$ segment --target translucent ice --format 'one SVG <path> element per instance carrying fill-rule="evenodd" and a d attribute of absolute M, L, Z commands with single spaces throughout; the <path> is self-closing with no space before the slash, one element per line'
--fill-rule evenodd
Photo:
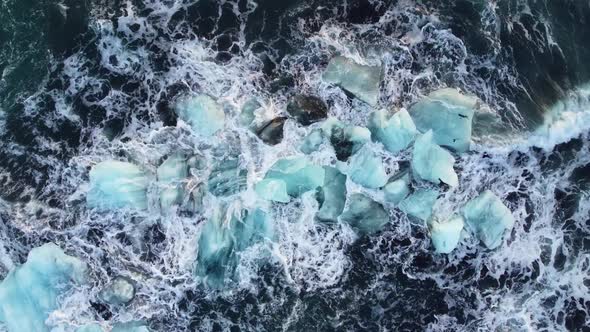
<path fill-rule="evenodd" d="M 438 197 L 438 192 L 434 190 L 426 189 L 418 189 L 400 203 L 399 208 L 408 215 L 424 221 L 428 220 L 432 214 L 433 208 L 435 204 Z"/>
<path fill-rule="evenodd" d="M 318 150 L 324 141 L 324 136 L 322 130 L 318 128 L 312 130 L 310 134 L 305 137 L 300 147 L 300 149 L 303 153 L 308 154 L 312 153 Z"/>
<path fill-rule="evenodd" d="M 280 159 L 274 164 L 267 173 L 265 179 L 275 179 L 285 181 L 287 192 L 291 197 L 298 197 L 303 193 L 317 188 L 323 185 L 325 177 L 325 172 L 323 167 L 312 164 L 305 157 L 294 157 L 296 158 Z"/>
<path fill-rule="evenodd" d="M 410 174 L 406 173 L 393 181 L 388 183 L 383 189 L 385 200 L 390 203 L 395 205 L 399 204 L 402 200 L 406 198 L 410 191 L 409 187 L 410 181 Z"/>
<path fill-rule="evenodd" d="M 384 110 L 379 110 L 371 114 L 368 127 L 371 132 L 373 140 L 381 142 L 387 150 L 393 153 L 396 153 L 408 147 L 414 140 L 418 132 L 414 123 L 408 112 L 404 108 L 394 114 L 391 118 L 387 119 L 387 112 Z"/>
<path fill-rule="evenodd" d="M 330 142 L 334 149 L 338 160 L 345 161 L 353 154 L 360 150 L 364 144 L 371 140 L 371 133 L 367 128 L 356 126 L 345 125 L 337 119 L 333 117 L 331 117 L 323 123 L 322 128 L 325 137 L 329 138 Z"/>
<path fill-rule="evenodd" d="M 130 279 L 122 276 L 118 276 L 102 290 L 99 294 L 100 299 L 107 303 L 114 305 L 120 305 L 129 303 L 133 299 L 135 295 L 135 287 L 134 282 Z"/>
<path fill-rule="evenodd" d="M 237 157 L 230 157 L 228 158 L 216 163 L 213 168 L 209 177 L 208 187 L 211 193 L 216 196 L 229 196 L 245 190 L 247 186 L 247 170 L 241 167 Z"/>
<path fill-rule="evenodd" d="M 354 193 L 348 199 L 348 206 L 340 218 L 350 225 L 354 229 L 362 234 L 370 234 L 381 230 L 384 225 L 388 223 L 389 219 L 389 215 L 382 205 L 374 201 L 368 197 L 362 194 Z"/>
<path fill-rule="evenodd" d="M 125 162 L 110 160 L 112 161 L 105 161 L 95 165 L 91 170 L 89 175 L 90 179 L 90 189 L 87 195 L 87 203 L 89 207 L 104 210 L 127 207 L 139 209 L 147 209 L 147 198 L 146 193 L 149 182 L 149 177 L 137 166 L 133 164 Z"/>
<path fill-rule="evenodd" d="M 225 121 L 225 114 L 221 106 L 213 99 L 209 95 L 199 94 L 200 95 L 186 97 L 179 100 L 175 106 L 175 110 L 179 118 L 186 122 L 192 127 L 193 131 L 203 136 L 211 136 L 224 127 Z"/>
<path fill-rule="evenodd" d="M 337 222 L 337 219 L 343 211 L 345 205 L 347 192 L 346 185 L 346 176 L 333 167 L 324 166 L 325 172 L 325 180 L 323 186 L 319 188 L 317 193 L 318 201 L 320 204 L 320 208 L 316 216 L 320 221 L 329 222 Z"/>
<path fill-rule="evenodd" d="M 286 203 L 290 201 L 290 197 L 287 192 L 286 184 L 283 180 L 273 179 L 264 179 L 257 183 L 255 187 L 256 192 L 260 198 L 267 200 L 279 202 Z"/>
<path fill-rule="evenodd" d="M 447 151 L 436 144 L 433 140 L 433 132 L 430 130 L 419 137 L 416 141 L 414 145 L 412 157 L 412 169 L 415 175 L 419 178 L 433 183 L 438 185 L 442 182 L 452 187 L 458 186 L 458 177 L 453 168 L 455 161 L 454 157 Z"/>
<path fill-rule="evenodd" d="M 180 154 L 174 154 L 170 156 L 158 167 L 157 172 L 158 181 L 162 187 L 160 194 L 160 203 L 163 209 L 169 208 L 174 205 L 180 204 L 182 202 L 184 194 L 184 186 L 182 182 L 188 175 L 188 166 L 186 157 Z"/>
<path fill-rule="evenodd" d="M 433 130 L 435 142 L 442 146 L 448 147 L 458 152 L 463 152 L 468 150 L 470 146 L 472 130 L 472 122 L 475 109 L 478 103 L 478 99 L 474 97 L 461 94 L 458 90 L 447 88 L 435 91 L 430 94 L 419 101 L 410 108 L 410 113 L 418 129 L 423 132 Z"/>
<path fill-rule="evenodd" d="M 341 56 L 335 56 L 329 63 L 323 75 L 323 80 L 328 83 L 336 84 L 345 90 L 349 92 L 359 99 L 373 106 L 377 105 L 379 94 L 382 67 L 361 65 L 356 63 L 352 60 Z"/>
<path fill-rule="evenodd" d="M 440 222 L 435 220 L 429 223 L 430 233 L 431 239 L 436 252 L 446 254 L 452 252 L 457 246 L 459 242 L 464 224 L 464 219 L 460 216 L 455 216 L 448 220 Z"/>
<path fill-rule="evenodd" d="M 45 322 L 51 312 L 57 308 L 57 298 L 73 283 L 82 283 L 85 279 L 87 268 L 85 264 L 77 258 L 66 255 L 59 247 L 52 242 L 31 250 L 25 263 L 11 271 L 0 284 L 0 322 L 4 323 L 9 332 L 38 331 L 50 331 Z"/>
<path fill-rule="evenodd" d="M 366 148 L 359 151 L 351 157 L 345 173 L 349 175 L 352 181 L 367 188 L 373 188 L 373 189 L 382 187 L 387 183 L 388 179 L 384 166 L 380 157 L 370 149 Z"/>
<path fill-rule="evenodd" d="M 513 228 L 515 220 L 511 212 L 493 192 L 486 190 L 476 198 L 467 203 L 463 212 L 466 222 L 479 238 L 489 249 L 493 249 L 499 246 L 502 241 L 503 234 Z"/>

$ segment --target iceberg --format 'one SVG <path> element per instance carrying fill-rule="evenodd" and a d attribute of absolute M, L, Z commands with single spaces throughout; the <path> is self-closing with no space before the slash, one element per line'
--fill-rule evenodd
<path fill-rule="evenodd" d="M 210 192 L 217 197 L 225 197 L 244 191 L 247 187 L 247 170 L 240 167 L 238 158 L 231 157 L 215 164 L 209 177 L 208 187 Z"/>
<path fill-rule="evenodd" d="M 458 186 L 458 177 L 453 168 L 455 161 L 454 157 L 447 151 L 436 144 L 433 140 L 433 134 L 430 130 L 419 137 L 416 141 L 414 145 L 412 157 L 412 170 L 417 177 L 423 180 L 429 181 L 437 185 L 442 182 L 452 187 Z"/>
<path fill-rule="evenodd" d="M 399 204 L 399 209 L 408 215 L 421 220 L 424 221 L 428 220 L 431 216 L 439 194 L 436 190 L 426 189 L 418 189 Z"/>
<path fill-rule="evenodd" d="M 467 203 L 464 208 L 463 215 L 467 224 L 475 232 L 477 236 L 489 249 L 493 249 L 497 247 L 502 243 L 502 239 L 505 232 L 512 230 L 515 220 L 511 212 L 493 192 L 486 190 L 476 198 Z"/>
<path fill-rule="evenodd" d="M 287 105 L 287 112 L 301 124 L 307 126 L 311 124 L 327 118 L 328 108 L 323 100 L 315 96 L 295 95 Z"/>
<path fill-rule="evenodd" d="M 455 216 L 448 220 L 443 222 L 440 222 L 434 219 L 429 225 L 431 239 L 436 252 L 438 253 L 447 254 L 453 251 L 457 246 L 460 240 L 462 231 L 464 226 L 464 219 L 460 216 Z"/>
<path fill-rule="evenodd" d="M 141 210 L 147 208 L 147 189 L 150 178 L 139 167 L 133 164 L 125 162 L 111 160 L 99 163 L 93 166 L 89 174 L 90 180 L 90 188 L 87 194 L 87 205 L 91 208 L 96 208 L 100 210 L 107 210 L 128 207 Z"/>
<path fill-rule="evenodd" d="M 335 168 L 327 166 L 324 166 L 325 174 L 325 180 L 323 186 L 318 189 L 316 196 L 320 205 L 320 209 L 316 215 L 317 219 L 323 222 L 336 222 L 339 215 L 343 212 L 346 200 L 347 189 L 346 188 L 346 176 L 340 172 Z"/>
<path fill-rule="evenodd" d="M 313 190 L 323 185 L 325 178 L 325 170 L 321 166 L 313 165 L 305 157 L 294 157 L 296 158 L 283 159 L 279 159 L 269 170 L 266 174 L 265 179 L 275 179 L 285 181 L 287 192 L 291 197 L 298 197 L 305 192 Z"/>
<path fill-rule="evenodd" d="M 323 75 L 323 80 L 328 83 L 334 84 L 349 92 L 357 98 L 374 107 L 378 102 L 382 68 L 375 66 L 360 65 L 349 59 L 341 56 L 337 56 L 331 59 Z"/>
<path fill-rule="evenodd" d="M 290 201 L 290 197 L 287 192 L 286 184 L 284 181 L 275 179 L 264 179 L 255 185 L 255 190 L 259 197 L 266 200 L 278 202 L 287 203 Z"/>
<path fill-rule="evenodd" d="M 0 322 L 4 323 L 9 332 L 37 331 L 41 332 L 50 331 L 45 322 L 51 312 L 58 308 L 57 298 L 73 284 L 80 284 L 86 280 L 87 265 L 77 258 L 66 255 L 57 245 L 50 243 L 33 249 L 29 253 L 25 263 L 11 271 L 0 284 Z"/>
<path fill-rule="evenodd" d="M 387 112 L 384 110 L 379 110 L 372 113 L 369 119 L 368 129 L 370 130 L 373 140 L 381 142 L 388 151 L 392 153 L 397 153 L 407 148 L 414 140 L 418 132 L 418 131 L 413 121 L 408 112 L 404 108 L 394 114 L 388 121 L 387 116 Z"/>
<path fill-rule="evenodd" d="M 384 225 L 389 222 L 389 215 L 382 205 L 374 201 L 368 197 L 362 194 L 355 193 L 349 196 L 347 209 L 341 216 L 341 220 L 349 224 L 355 230 L 362 234 L 372 234 L 382 229 Z"/>
<path fill-rule="evenodd" d="M 134 282 L 130 279 L 126 277 L 121 276 L 117 276 L 114 280 L 105 287 L 99 294 L 99 298 L 104 302 L 114 305 L 121 305 L 129 303 L 134 298 L 135 294 L 135 287 Z"/>
<path fill-rule="evenodd" d="M 458 152 L 464 152 L 469 149 L 471 141 L 472 125 L 475 109 L 478 105 L 478 100 L 476 97 L 463 95 L 457 89 L 445 88 L 433 92 L 419 101 L 410 108 L 410 114 L 419 130 L 425 132 L 432 129 L 434 135 L 434 139 L 437 144 L 447 147 Z"/>
<path fill-rule="evenodd" d="M 321 129 L 316 128 L 310 132 L 310 134 L 305 137 L 300 147 L 301 151 L 306 154 L 310 154 L 318 150 L 323 143 L 324 139 L 323 133 Z"/>
<path fill-rule="evenodd" d="M 350 177 L 352 181 L 364 187 L 374 189 L 382 187 L 387 183 L 388 179 L 386 172 L 381 159 L 376 153 L 366 147 L 353 155 L 349 162 L 349 164 L 346 168 L 346 172 Z"/>
<path fill-rule="evenodd" d="M 181 204 L 184 196 L 184 186 L 181 182 L 186 179 L 188 175 L 188 165 L 187 160 L 182 154 L 173 154 L 166 159 L 157 169 L 157 177 L 159 182 L 162 187 L 160 194 L 160 202 L 162 209 L 167 209 L 175 205 Z"/>
<path fill-rule="evenodd" d="M 224 127 L 225 121 L 225 114 L 221 106 L 213 99 L 209 96 L 204 94 L 197 94 L 199 95 L 186 97 L 179 100 L 175 106 L 175 110 L 179 118 L 181 119 L 190 125 L 195 133 L 204 136 L 211 136 Z"/>
<path fill-rule="evenodd" d="M 401 176 L 385 185 L 383 189 L 385 201 L 392 204 L 397 205 L 407 197 L 410 191 L 409 185 L 410 183 L 410 176 L 407 172 Z"/>

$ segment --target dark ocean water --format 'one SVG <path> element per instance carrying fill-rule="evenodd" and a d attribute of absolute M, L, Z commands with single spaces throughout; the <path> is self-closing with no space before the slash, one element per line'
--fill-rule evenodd
<path fill-rule="evenodd" d="M 51 241 L 91 265 L 91 284 L 72 291 L 60 308 L 63 320 L 73 326 L 95 321 L 108 328 L 115 322 L 141 318 L 155 331 L 589 331 L 590 321 L 590 142 L 590 2 L 585 0 L 329 1 L 230 0 L 60 1 L 2 0 L 0 8 L 0 279 L 25 259 L 30 249 Z M 202 216 L 179 213 L 172 215 L 126 211 L 99 213 L 85 208 L 83 188 L 91 165 L 106 159 L 130 159 L 153 172 L 163 157 L 176 150 L 201 152 L 216 144 L 234 146 L 258 173 L 268 160 L 293 153 L 292 143 L 306 132 L 287 124 L 284 144 L 269 148 L 239 129 L 227 130 L 221 142 L 201 142 L 179 124 L 171 106 L 177 97 L 189 91 L 205 92 L 238 107 L 252 96 L 266 100 L 271 113 L 283 114 L 288 98 L 297 93 L 314 93 L 328 102 L 331 114 L 353 124 L 365 124 L 369 109 L 319 81 L 321 71 L 335 53 L 386 68 L 378 107 L 391 109 L 406 107 L 437 87 L 457 87 L 482 99 L 490 108 L 489 118 L 477 119 L 475 148 L 457 161 L 462 186 L 445 194 L 438 208 L 450 212 L 485 188 L 500 193 L 518 222 L 502 247 L 490 252 L 470 237 L 451 255 L 434 255 L 426 229 L 412 225 L 400 211 L 390 211 L 391 223 L 379 234 L 357 238 L 345 225 L 329 227 L 313 222 L 314 208 L 303 198 L 275 210 L 278 238 L 270 259 L 255 265 L 260 248 L 242 254 L 238 279 L 222 290 L 208 290 L 192 274 Z M 127 307 L 110 307 L 97 301 L 97 291 L 117 274 L 134 276 L 140 286 L 136 299 Z M 393 165 L 409 156 L 390 156 Z"/>

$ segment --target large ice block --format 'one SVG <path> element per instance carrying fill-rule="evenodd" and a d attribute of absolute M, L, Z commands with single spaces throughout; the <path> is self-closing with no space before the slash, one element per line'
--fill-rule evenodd
<path fill-rule="evenodd" d="M 412 169 L 415 175 L 419 178 L 433 183 L 438 185 L 442 182 L 452 187 L 458 186 L 458 177 L 453 168 L 456 159 L 447 151 L 436 144 L 433 140 L 433 134 L 430 130 L 419 137 L 415 142 L 412 155 Z"/>
<path fill-rule="evenodd" d="M 432 220 L 429 225 L 431 239 L 436 252 L 447 254 L 453 251 L 457 246 L 460 240 L 462 231 L 464 226 L 464 219 L 460 216 L 455 216 L 450 219 L 445 221 Z"/>
<path fill-rule="evenodd" d="M 186 179 L 188 175 L 188 165 L 186 157 L 181 154 L 172 154 L 157 168 L 157 177 L 161 187 L 160 198 L 160 203 L 163 209 L 167 209 L 174 205 L 182 203 L 184 192 L 184 184 L 181 182 Z"/>
<path fill-rule="evenodd" d="M 247 186 L 247 170 L 241 166 L 238 157 L 229 157 L 216 163 L 215 163 L 208 180 L 208 187 L 210 192 L 214 195 L 220 197 L 229 196 L 244 191 Z"/>
<path fill-rule="evenodd" d="M 336 84 L 356 97 L 374 107 L 378 102 L 382 70 L 381 67 L 375 66 L 360 65 L 349 59 L 341 56 L 337 56 L 331 59 L 323 75 L 323 80 L 328 83 Z"/>
<path fill-rule="evenodd" d="M 290 201 L 290 197 L 287 192 L 287 188 L 286 184 L 283 180 L 275 179 L 264 179 L 256 184 L 255 189 L 256 192 L 260 198 L 271 201 L 286 203 Z"/>
<path fill-rule="evenodd" d="M 265 177 L 267 179 L 275 179 L 285 181 L 287 192 L 291 197 L 298 197 L 305 192 L 313 190 L 323 185 L 325 177 L 325 172 L 322 167 L 313 164 L 303 157 L 293 157 L 295 158 L 280 159 L 270 168 Z"/>
<path fill-rule="evenodd" d="M 504 233 L 511 230 L 514 226 L 515 220 L 511 212 L 495 194 L 489 190 L 486 190 L 476 198 L 467 203 L 464 208 L 463 213 L 466 222 L 469 226 L 476 234 L 479 239 L 490 249 L 494 249 L 501 244 Z"/>
<path fill-rule="evenodd" d="M 404 199 L 407 197 L 410 191 L 409 185 L 410 183 L 410 176 L 407 172 L 392 181 L 386 184 L 383 189 L 385 201 L 392 204 L 396 205 L 400 203 Z"/>
<path fill-rule="evenodd" d="M 389 222 L 389 215 L 382 205 L 374 201 L 370 198 L 362 194 L 355 193 L 349 196 L 347 208 L 341 216 L 341 220 L 349 224 L 355 230 L 362 234 L 369 234 L 374 233 L 382 229 L 384 225 Z"/>
<path fill-rule="evenodd" d="M 438 197 L 438 193 L 436 190 L 426 189 L 418 189 L 402 201 L 399 206 L 399 209 L 406 213 L 408 215 L 426 222 L 431 216 Z"/>
<path fill-rule="evenodd" d="M 225 114 L 222 108 L 214 99 L 207 95 L 203 94 L 197 94 L 199 95 L 185 97 L 179 100 L 175 106 L 175 110 L 179 118 L 181 119 L 190 125 L 195 133 L 204 136 L 211 136 L 224 127 L 225 121 Z"/>
<path fill-rule="evenodd" d="M 350 177 L 352 181 L 365 187 L 374 189 L 382 187 L 387 183 L 388 179 L 381 157 L 371 150 L 367 148 L 363 148 L 351 157 L 346 172 Z"/>
<path fill-rule="evenodd" d="M 320 204 L 320 208 L 316 216 L 320 221 L 327 222 L 337 222 L 337 219 L 343 211 L 345 205 L 347 192 L 346 185 L 346 176 L 333 167 L 324 166 L 325 174 L 325 180 L 323 186 L 318 189 L 317 195 L 318 201 Z"/>
<path fill-rule="evenodd" d="M 393 153 L 397 153 L 407 148 L 414 140 L 418 132 L 418 131 L 412 119 L 406 110 L 402 109 L 394 114 L 391 118 L 387 119 L 387 112 L 384 110 L 379 110 L 372 113 L 369 119 L 368 127 L 371 132 L 373 140 L 381 142 L 387 150 Z"/>

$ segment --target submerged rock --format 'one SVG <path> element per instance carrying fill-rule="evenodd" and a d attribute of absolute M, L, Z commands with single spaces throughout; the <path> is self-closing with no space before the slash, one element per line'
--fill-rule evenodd
<path fill-rule="evenodd" d="M 392 204 L 396 205 L 398 204 L 407 197 L 410 191 L 409 185 L 410 183 L 410 176 L 408 172 L 390 182 L 386 184 L 383 189 L 385 201 Z"/>
<path fill-rule="evenodd" d="M 287 188 L 286 184 L 283 180 L 273 179 L 264 179 L 257 183 L 255 187 L 256 192 L 260 198 L 271 201 L 286 203 L 290 201 L 290 197 L 287 192 Z"/>
<path fill-rule="evenodd" d="M 382 187 L 387 183 L 388 178 L 384 166 L 380 157 L 376 153 L 366 147 L 353 155 L 349 162 L 346 173 L 349 175 L 352 181 L 364 187 L 374 189 Z"/>
<path fill-rule="evenodd" d="M 480 240 L 485 244 L 487 248 L 492 249 L 497 247 L 501 244 L 504 233 L 511 230 L 514 226 L 515 220 L 511 212 L 493 192 L 486 190 L 476 198 L 467 203 L 464 209 L 463 213 L 466 222 L 475 233 Z"/>
<path fill-rule="evenodd" d="M 414 145 L 412 157 L 412 170 L 417 177 L 423 180 L 429 181 L 437 185 L 442 182 L 452 187 L 458 186 L 458 177 L 453 168 L 456 159 L 450 153 L 434 143 L 432 131 L 428 131 L 417 139 Z"/>
<path fill-rule="evenodd" d="M 147 209 L 147 189 L 149 182 L 149 177 L 137 166 L 133 164 L 125 162 L 111 160 L 96 164 L 91 170 L 89 175 L 90 179 L 90 188 L 87 194 L 87 205 L 91 208 L 96 208 L 100 210 L 108 210 L 128 207 L 138 209 Z"/>
<path fill-rule="evenodd" d="M 431 216 L 438 197 L 438 193 L 436 190 L 426 189 L 418 189 L 399 204 L 399 209 L 408 215 L 426 222 Z"/>
<path fill-rule="evenodd" d="M 287 106 L 287 112 L 297 120 L 301 124 L 305 126 L 309 125 L 327 118 L 328 108 L 323 100 L 315 96 L 297 95 L 291 99 Z"/>
<path fill-rule="evenodd" d="M 439 253 L 447 254 L 453 251 L 458 245 L 464 225 L 464 219 L 460 216 L 455 216 L 447 221 L 441 222 L 434 220 L 429 224 L 431 239 L 436 252 Z"/>
<path fill-rule="evenodd" d="M 300 157 L 284 159 L 279 160 L 270 168 L 265 177 L 267 179 L 275 179 L 285 181 L 287 192 L 291 197 L 298 197 L 305 192 L 313 190 L 323 185 L 325 178 L 325 173 L 324 168 L 310 163 L 306 158 Z"/>
<path fill-rule="evenodd" d="M 410 113 L 418 129 L 423 132 L 432 130 L 434 134 L 434 141 L 438 144 L 442 146 L 448 147 L 458 152 L 464 152 L 468 150 L 471 142 L 472 125 L 475 109 L 479 103 L 476 97 L 463 95 L 456 89 L 447 88 L 434 91 L 419 101 L 410 108 Z"/>
<path fill-rule="evenodd" d="M 49 243 L 31 250 L 25 263 L 11 271 L 0 284 L 0 320 L 10 332 L 37 331 L 42 332 L 50 330 L 44 323 L 51 312 L 57 309 L 57 298 L 74 283 L 82 283 L 86 276 L 87 266 L 79 259 L 65 254 L 59 247 L 52 243 Z"/>
<path fill-rule="evenodd" d="M 231 158 L 225 159 L 217 163 L 213 168 L 209 177 L 208 184 L 209 192 L 218 197 L 225 197 L 244 191 L 247 187 L 247 170 L 240 167 L 238 158 Z"/>
<path fill-rule="evenodd" d="M 121 305 L 129 303 L 134 298 L 135 294 L 135 287 L 134 283 L 131 279 L 122 276 L 118 276 L 102 290 L 99 294 L 101 300 L 112 305 Z"/>
<path fill-rule="evenodd" d="M 335 56 L 329 63 L 323 75 L 323 80 L 328 83 L 336 84 L 356 97 L 374 107 L 378 102 L 382 68 L 381 67 L 361 65 L 356 63 L 352 60 L 341 56 Z"/>
<path fill-rule="evenodd" d="M 304 138 L 300 148 L 301 151 L 306 154 L 310 154 L 318 150 L 324 141 L 324 136 L 322 130 L 317 128 L 313 130 L 312 129 L 311 133 Z"/>
<path fill-rule="evenodd" d="M 323 222 L 337 222 L 338 215 L 339 217 L 344 209 L 347 191 L 346 186 L 346 176 L 333 167 L 324 166 L 325 174 L 325 178 L 323 186 L 318 189 L 317 196 L 320 208 L 316 215 L 317 219 Z"/>
<path fill-rule="evenodd" d="M 221 106 L 213 99 L 209 96 L 204 94 L 198 94 L 200 95 L 186 97 L 178 101 L 174 108 L 178 116 L 178 117 L 190 125 L 195 133 L 204 136 L 211 136 L 224 127 L 225 121 L 225 114 Z"/>
<path fill-rule="evenodd" d="M 389 222 L 389 215 L 382 205 L 374 201 L 368 197 L 362 194 L 354 193 L 348 199 L 349 203 L 346 211 L 341 215 L 341 219 L 350 225 L 355 230 L 362 234 L 372 234 L 382 229 L 384 225 Z"/>
<path fill-rule="evenodd" d="M 284 136 L 284 125 L 287 119 L 286 117 L 277 117 L 266 124 L 257 131 L 257 136 L 265 143 L 269 145 L 275 145 L 279 144 L 282 140 Z"/>
<path fill-rule="evenodd" d="M 160 194 L 160 204 L 163 209 L 167 209 L 171 207 L 182 203 L 184 194 L 184 186 L 182 181 L 186 179 L 188 175 L 188 165 L 186 157 L 180 154 L 173 154 L 166 159 L 157 169 L 157 177 L 160 184 L 162 187 Z"/>
<path fill-rule="evenodd" d="M 387 119 L 387 112 L 384 110 L 379 110 L 371 114 L 368 127 L 371 132 L 373 140 L 381 142 L 387 150 L 393 153 L 396 153 L 407 148 L 414 140 L 418 132 L 410 116 L 406 110 L 402 109 L 394 114 L 391 118 Z"/>

